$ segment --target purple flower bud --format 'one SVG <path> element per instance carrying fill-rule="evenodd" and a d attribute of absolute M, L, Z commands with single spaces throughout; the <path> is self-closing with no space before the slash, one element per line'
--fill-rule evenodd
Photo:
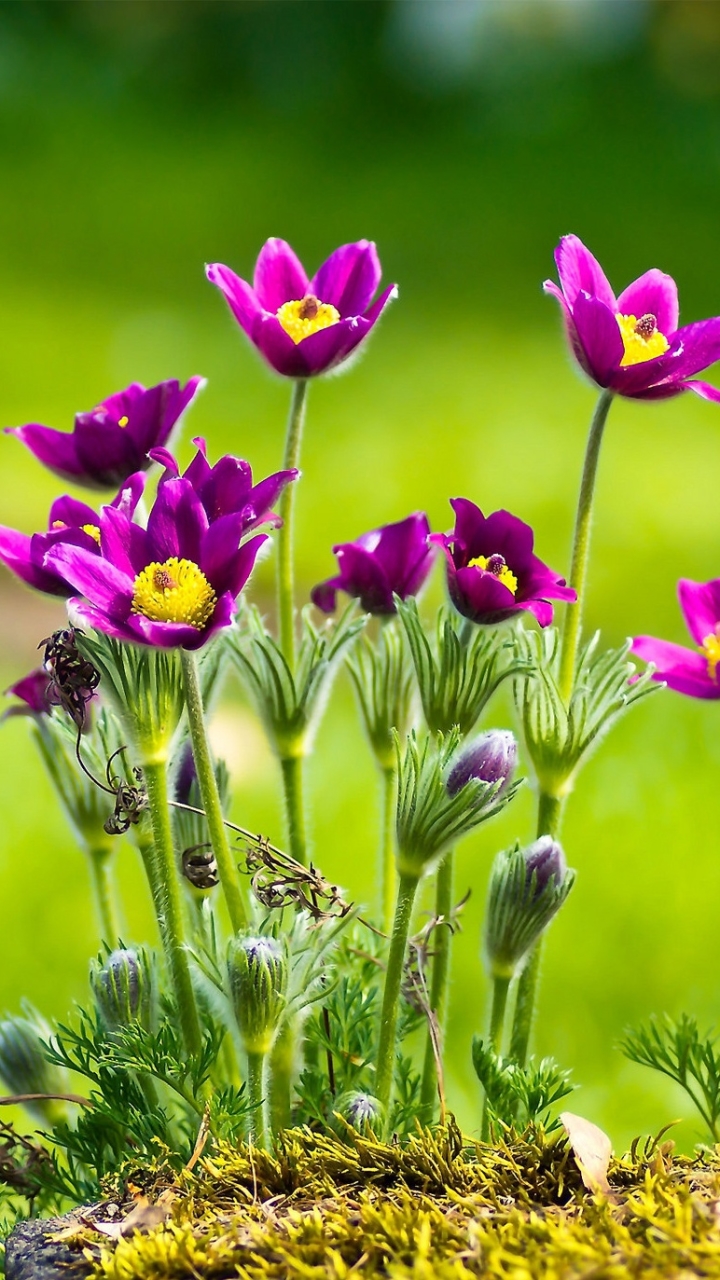
<path fill-rule="evenodd" d="M 186 805 L 190 804 L 191 790 L 197 779 L 197 775 L 193 752 L 189 741 L 184 747 L 179 768 L 175 777 L 175 799 L 182 804 Z"/>
<path fill-rule="evenodd" d="M 455 795 L 474 778 L 488 784 L 500 783 L 496 795 L 503 794 L 510 782 L 517 764 L 517 745 L 512 732 L 505 730 L 491 730 L 479 735 L 460 752 L 447 778 L 446 787 L 449 795 Z"/>
<path fill-rule="evenodd" d="M 381 1123 L 384 1113 L 382 1105 L 378 1099 L 371 1094 L 356 1091 L 347 1093 L 340 1098 L 337 1105 L 337 1109 L 354 1128 L 362 1132 L 368 1128 L 376 1127 Z"/>
<path fill-rule="evenodd" d="M 535 874 L 535 898 L 539 897 L 552 878 L 558 887 L 562 885 L 567 871 L 567 864 L 562 847 L 547 834 L 538 839 L 524 851 L 528 885 Z"/>

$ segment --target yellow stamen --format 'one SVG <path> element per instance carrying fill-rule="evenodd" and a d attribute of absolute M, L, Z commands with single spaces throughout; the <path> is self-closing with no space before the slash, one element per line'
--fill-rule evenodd
<path fill-rule="evenodd" d="M 310 335 L 338 323 L 341 317 L 336 308 L 330 304 L 324 304 L 311 294 L 302 299 L 287 302 L 280 307 L 276 314 L 280 324 L 296 345 Z"/>
<path fill-rule="evenodd" d="M 516 576 L 512 572 L 501 555 L 496 554 L 488 557 L 481 555 L 470 560 L 467 567 L 477 567 L 495 576 L 514 596 L 518 585 Z"/>
<path fill-rule="evenodd" d="M 91 537 L 99 546 L 101 541 L 101 534 L 100 529 L 98 526 L 91 524 L 86 524 L 81 527 L 82 531 Z"/>
<path fill-rule="evenodd" d="M 621 363 L 622 367 L 644 362 L 662 355 L 669 350 L 669 343 L 665 336 L 658 330 L 656 317 L 649 312 L 638 318 L 633 315 L 625 316 L 618 313 L 616 317 L 620 330 L 625 350 Z"/>
<path fill-rule="evenodd" d="M 126 427 L 128 425 L 129 419 L 127 416 L 122 416 L 118 421 L 118 426 L 122 428 Z"/>
<path fill-rule="evenodd" d="M 216 604 L 216 596 L 212 587 L 199 567 L 192 561 L 173 557 L 162 563 L 151 563 L 135 578 L 132 612 L 156 621 L 185 623 L 201 631 L 208 623 Z"/>
<path fill-rule="evenodd" d="M 720 637 L 717 632 L 708 635 L 703 642 L 702 651 L 707 660 L 707 672 L 709 677 L 717 683 L 717 667 L 720 662 Z"/>

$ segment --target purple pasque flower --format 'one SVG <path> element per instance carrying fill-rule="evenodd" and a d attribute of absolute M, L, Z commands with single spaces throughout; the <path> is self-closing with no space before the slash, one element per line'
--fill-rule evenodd
<path fill-rule="evenodd" d="M 390 285 L 372 302 L 381 280 L 381 268 L 374 242 L 363 240 L 337 248 L 310 280 L 291 247 L 283 239 L 271 238 L 264 245 L 257 260 L 252 287 L 224 264 L 209 264 L 206 269 L 207 278 L 221 289 L 237 322 L 273 369 L 287 377 L 303 379 L 322 374 L 344 362 L 370 332 L 389 300 L 397 296 L 397 285 Z"/>
<path fill-rule="evenodd" d="M 651 269 L 628 286 L 617 299 L 599 263 L 575 235 L 563 236 L 555 253 L 561 288 L 552 281 L 544 281 L 543 290 L 557 299 L 562 307 L 570 346 L 580 366 L 597 385 L 629 398 L 662 399 L 690 390 L 705 399 L 720 402 L 720 390 L 704 382 L 690 379 L 720 358 L 720 316 L 678 327 L 679 310 L 676 284 L 671 277 L 657 269 Z"/>
<path fill-rule="evenodd" d="M 51 568 L 46 565 L 46 555 L 54 547 L 61 544 L 76 545 L 95 557 L 100 556 L 100 517 L 96 511 L 78 499 L 66 495 L 54 501 L 50 510 L 47 532 L 28 535 L 0 525 L 0 560 L 18 577 L 30 586 L 44 593 L 66 597 L 73 594 L 73 590 L 57 568 Z M 134 513 L 143 492 L 146 477 L 141 471 L 130 476 L 113 500 L 111 507 L 121 513 L 129 520 Z"/>
<path fill-rule="evenodd" d="M 456 757 L 447 778 L 446 789 L 450 795 L 455 795 L 474 778 L 488 784 L 497 784 L 496 796 L 501 795 L 509 786 L 517 765 L 518 753 L 516 739 L 510 730 L 491 730 L 482 733 L 464 747 Z"/>
<path fill-rule="evenodd" d="M 195 376 L 183 388 L 177 380 L 166 381 L 147 389 L 137 382 L 103 401 L 92 410 L 76 415 L 73 430 L 68 433 L 35 423 L 6 430 L 23 442 L 39 461 L 64 479 L 95 489 L 117 488 L 133 473 L 150 467 L 149 450 L 165 445 L 181 415 L 205 381 Z"/>
<path fill-rule="evenodd" d="M 427 516 L 417 511 L 405 519 L 365 533 L 353 542 L 334 545 L 333 552 L 337 558 L 340 571 L 338 575 L 319 584 L 311 593 L 312 602 L 326 614 L 335 610 L 337 590 L 342 590 L 352 597 L 359 598 L 363 610 L 372 614 L 387 615 L 396 613 L 393 595 L 398 595 L 403 599 L 418 593 L 430 572 L 434 557 L 434 549 L 428 541 L 430 531 Z"/>
<path fill-rule="evenodd" d="M 218 630 L 232 624 L 236 599 L 248 579 L 266 535 L 260 534 L 241 544 L 244 527 L 244 512 L 230 512 L 211 522 L 193 483 L 185 476 L 166 476 L 160 485 L 145 529 L 114 507 L 103 507 L 99 520 L 100 554 L 94 554 L 85 547 L 65 543 L 54 546 L 46 556 L 46 567 L 64 578 L 85 598 L 70 601 L 75 619 L 125 642 L 163 647 L 201 648 Z"/>
<path fill-rule="evenodd" d="M 720 699 L 720 674 L 717 669 L 720 662 L 720 578 L 704 583 L 682 579 L 678 583 L 679 602 L 689 631 L 699 649 L 693 650 L 680 645 L 649 636 L 640 636 L 634 639 L 631 652 L 642 660 L 654 664 L 653 680 L 664 682 L 672 689 L 690 696 L 707 699 Z"/>
<path fill-rule="evenodd" d="M 45 669 L 41 667 L 31 672 L 5 690 L 5 696 L 13 696 L 20 699 L 21 704 L 13 704 L 4 711 L 0 719 L 21 715 L 43 716 L 50 713 L 51 708 L 54 704 L 51 697 L 52 681 Z"/>
<path fill-rule="evenodd" d="M 486 517 L 478 507 L 468 499 L 458 498 L 450 501 L 456 516 L 454 531 L 450 535 L 430 534 L 430 541 L 444 548 L 447 562 L 448 589 L 453 604 L 460 614 L 481 625 L 497 624 L 525 610 L 532 612 L 541 627 L 549 625 L 554 614 L 550 600 L 575 602 L 577 593 L 533 553 L 534 534 L 529 526 L 505 510 L 499 510 Z"/>
<path fill-rule="evenodd" d="M 248 462 L 233 455 L 225 455 L 212 467 L 207 460 L 206 443 L 201 436 L 193 439 L 197 450 L 196 455 L 184 472 L 183 477 L 191 483 L 205 510 L 209 523 L 231 515 L 238 518 L 238 528 L 243 533 L 262 524 L 280 525 L 280 518 L 271 510 L 287 485 L 299 477 L 300 472 L 294 468 L 274 473 L 253 486 L 252 469 Z M 160 481 L 160 485 L 179 476 L 178 462 L 169 451 L 163 448 L 151 450 L 150 457 L 165 467 L 165 472 Z"/>

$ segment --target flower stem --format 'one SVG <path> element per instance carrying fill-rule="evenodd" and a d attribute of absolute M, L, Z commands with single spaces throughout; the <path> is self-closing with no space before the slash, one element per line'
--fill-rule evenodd
<path fill-rule="evenodd" d="M 396 906 L 387 965 L 381 1015 L 376 1081 L 376 1096 L 387 1112 L 389 1104 L 394 1071 L 398 1004 L 404 968 L 405 954 L 414 901 L 419 881 L 416 876 L 401 873 L 399 880 Z"/>
<path fill-rule="evenodd" d="M 307 865 L 307 845 L 303 796 L 303 756 L 292 756 L 280 758 L 283 780 L 287 823 L 291 856 L 303 866 Z"/>
<path fill-rule="evenodd" d="M 437 927 L 434 951 L 430 997 L 430 1007 L 436 1017 L 441 1036 L 445 1019 L 448 989 L 451 937 L 450 921 L 452 909 L 454 862 L 454 852 L 451 848 L 445 855 L 439 866 L 437 874 L 435 916 L 443 919 L 443 924 Z M 432 1122 L 438 1087 L 438 1076 L 432 1037 L 428 1028 L 420 1096 L 420 1113 L 424 1123 Z"/>
<path fill-rule="evenodd" d="M 249 1135 L 256 1145 L 263 1149 L 267 1149 L 269 1129 L 266 1078 L 266 1067 L 267 1053 L 248 1053 L 247 1058 L 248 1064 L 247 1085 L 248 1101 L 252 1110 L 249 1120 Z"/>
<path fill-rule="evenodd" d="M 164 759 L 143 762 L 143 775 L 148 795 L 153 836 L 153 853 L 144 860 L 151 880 L 151 890 L 168 971 L 177 1005 L 184 1042 L 189 1053 L 198 1054 L 202 1048 L 202 1038 L 185 946 L 182 907 L 173 842 L 167 791 L 167 767 Z"/>
<path fill-rule="evenodd" d="M 500 1055 L 502 1050 L 503 1036 L 505 1017 L 510 980 L 509 976 L 495 976 L 493 983 L 493 992 L 489 1030 L 489 1041 L 496 1055 Z M 490 1121 L 487 1095 L 484 1103 L 481 1135 L 483 1141 L 488 1141 L 490 1130 Z"/>
<path fill-rule="evenodd" d="M 383 918 L 383 928 L 388 934 L 392 927 L 394 906 L 396 891 L 396 876 L 394 850 L 394 838 L 396 803 L 396 770 L 394 766 L 382 768 L 382 809 L 380 854 Z"/>
<path fill-rule="evenodd" d="M 216 778 L 211 757 L 203 709 L 196 657 L 193 651 L 180 649 L 181 657 L 187 714 L 197 777 L 214 855 L 233 930 L 237 933 L 247 926 L 248 919 L 228 841 Z"/>
<path fill-rule="evenodd" d="M 270 1053 L 268 1092 L 272 1131 L 276 1133 L 291 1125 L 291 1096 L 295 1059 L 296 1044 L 298 1032 L 295 1020 L 287 1017 L 281 1026 Z"/>
<path fill-rule="evenodd" d="M 295 658 L 294 603 L 293 523 L 295 483 L 290 483 L 285 488 L 280 500 L 278 511 L 283 523 L 278 531 L 277 588 L 280 646 L 290 669 L 294 673 Z M 307 379 L 299 379 L 294 382 L 286 435 L 283 469 L 297 468 L 299 463 L 308 384 Z"/>
<path fill-rule="evenodd" d="M 570 701 L 574 680 L 586 587 L 594 491 L 600 450 L 606 419 L 614 394 L 608 390 L 603 390 L 597 402 L 591 423 L 586 449 L 575 523 L 570 581 L 577 594 L 576 602 L 567 605 L 563 630 L 558 683 L 560 692 L 566 704 Z"/>
<path fill-rule="evenodd" d="M 100 930 L 101 940 L 114 947 L 117 942 L 120 933 L 115 894 L 114 878 L 110 867 L 113 851 L 106 846 L 98 845 L 87 850 L 93 896 Z"/>

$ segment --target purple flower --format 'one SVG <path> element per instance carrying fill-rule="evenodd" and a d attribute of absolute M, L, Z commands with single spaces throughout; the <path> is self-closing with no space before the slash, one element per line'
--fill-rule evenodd
<path fill-rule="evenodd" d="M 51 696 L 51 680 L 43 667 L 34 670 L 5 690 L 5 696 L 13 696 L 19 698 L 23 705 L 14 704 L 6 710 L 0 718 L 4 719 L 12 716 L 23 715 L 35 715 L 39 716 L 49 714 L 52 705 Z"/>
<path fill-rule="evenodd" d="M 651 269 L 627 287 L 617 300 L 599 263 L 575 235 L 563 236 L 555 254 L 561 288 L 551 281 L 544 281 L 543 289 L 561 303 L 571 350 L 584 371 L 597 385 L 629 398 L 662 399 L 690 389 L 703 398 L 720 402 L 720 390 L 704 382 L 689 379 L 720 358 L 720 316 L 678 328 L 679 309 L 676 283 L 659 269 Z"/>
<path fill-rule="evenodd" d="M 527 884 L 531 886 L 533 874 L 535 875 L 535 897 L 539 898 L 551 880 L 554 880 L 556 888 L 562 886 L 567 872 L 567 864 L 562 847 L 547 834 L 538 838 L 534 843 L 524 850 Z"/>
<path fill-rule="evenodd" d="M 363 611 L 387 616 L 395 613 L 394 593 L 403 599 L 418 593 L 431 570 L 435 550 L 428 544 L 429 526 L 425 513 L 417 512 L 403 520 L 361 535 L 356 541 L 334 546 L 333 552 L 337 557 L 340 571 L 338 575 L 316 586 L 310 594 L 314 604 L 327 614 L 334 611 L 338 589 L 360 600 Z"/>
<path fill-rule="evenodd" d="M 632 652 L 644 661 L 653 663 L 656 668 L 652 678 L 667 684 L 670 688 L 693 697 L 712 699 L 720 698 L 720 684 L 718 669 L 720 662 L 720 578 L 704 583 L 681 579 L 678 584 L 678 594 L 681 608 L 691 635 L 699 651 L 649 636 L 640 636 L 633 641 Z"/>
<path fill-rule="evenodd" d="M 90 411 L 76 415 L 73 430 L 68 433 L 38 424 L 31 424 L 6 430 L 21 440 L 39 461 L 64 479 L 95 489 L 119 487 L 134 472 L 150 467 L 148 454 L 151 449 L 165 444 L 181 415 L 205 380 L 195 376 L 182 388 L 177 380 L 166 381 L 148 389 L 137 382 L 109 397 Z"/>
<path fill-rule="evenodd" d="M 279 525 L 280 519 L 271 509 L 278 500 L 287 484 L 297 479 L 300 473 L 295 468 L 275 473 L 253 486 L 252 469 L 249 463 L 233 455 L 224 455 L 212 468 L 207 460 L 205 440 L 197 436 L 193 441 L 198 452 L 183 474 L 184 478 L 191 483 L 205 510 L 209 523 L 231 515 L 236 519 L 240 532 L 245 532 L 261 524 Z M 179 476 L 178 462 L 168 450 L 159 448 L 151 450 L 150 457 L 165 466 L 165 473 L 160 481 L 160 485 Z"/>
<path fill-rule="evenodd" d="M 397 285 L 391 285 L 372 303 L 381 279 L 381 268 L 374 243 L 363 240 L 337 248 L 310 281 L 291 247 L 283 239 L 271 238 L 264 244 L 256 264 L 252 287 L 223 264 L 209 264 L 206 269 L 208 279 L 222 290 L 237 322 L 273 369 L 284 376 L 301 379 L 319 375 L 342 363 L 370 332 L 389 300 L 397 295 Z"/>
<path fill-rule="evenodd" d="M 201 648 L 219 629 L 232 624 L 236 599 L 249 577 L 266 535 L 257 535 L 240 545 L 245 526 L 244 511 L 228 512 L 211 522 L 199 494 L 188 476 L 166 476 L 161 483 L 145 529 L 115 507 L 103 507 L 99 520 L 100 554 L 67 542 L 54 546 L 46 555 L 46 567 L 66 579 L 86 599 L 70 601 L 76 619 L 125 642 L 163 647 Z"/>
<path fill-rule="evenodd" d="M 481 734 L 463 748 L 453 764 L 447 779 L 446 788 L 450 795 L 455 795 L 474 778 L 488 784 L 499 784 L 495 796 L 499 796 L 508 788 L 517 764 L 517 744 L 512 732 L 505 730 L 491 730 Z"/>
<path fill-rule="evenodd" d="M 48 531 L 30 536 L 0 525 L 0 560 L 18 577 L 30 586 L 45 593 L 66 597 L 73 594 L 73 590 L 57 568 L 49 568 L 45 562 L 46 555 L 54 547 L 61 544 L 71 544 L 84 549 L 88 555 L 100 556 L 100 518 L 95 510 L 79 500 L 66 495 L 56 500 L 50 509 Z M 133 515 L 144 489 L 145 475 L 139 472 L 129 477 L 110 505 L 129 519 Z"/>
<path fill-rule="evenodd" d="M 550 624 L 553 614 L 551 599 L 574 602 L 577 594 L 533 553 L 533 533 L 530 527 L 504 509 L 485 517 L 475 504 L 465 498 L 450 500 L 457 519 L 453 533 L 430 535 L 430 541 L 443 547 L 447 561 L 448 587 L 451 599 L 457 611 L 477 624 L 497 624 L 525 610 L 531 611 L 542 628 Z"/>

